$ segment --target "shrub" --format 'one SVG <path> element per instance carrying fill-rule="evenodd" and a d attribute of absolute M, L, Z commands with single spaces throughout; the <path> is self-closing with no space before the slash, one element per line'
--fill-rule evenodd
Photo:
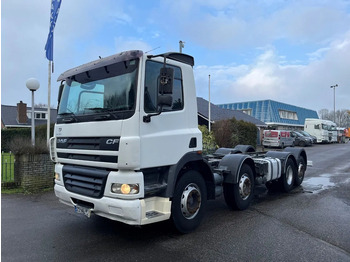
<path fill-rule="evenodd" d="M 246 122 L 242 120 L 237 120 L 233 118 L 229 120 L 224 120 L 218 121 L 214 124 L 213 128 L 215 140 L 220 147 L 232 148 L 239 144 L 251 145 L 256 147 L 257 133 L 257 128 L 254 124 Z"/>
<path fill-rule="evenodd" d="M 23 137 L 14 137 L 9 143 L 9 147 L 10 151 L 16 155 L 31 154 L 45 154 L 49 152 L 46 139 L 40 138 L 36 139 L 34 148 L 31 142 L 31 138 Z"/>
<path fill-rule="evenodd" d="M 212 131 L 210 133 L 208 129 L 205 125 L 202 125 L 198 127 L 202 133 L 203 152 L 205 154 L 213 153 L 218 147 L 215 141 L 214 135 Z"/>
<path fill-rule="evenodd" d="M 31 128 L 12 128 L 10 129 L 2 129 L 1 132 L 1 151 L 8 152 L 13 150 L 10 149 L 10 145 L 15 138 L 20 138 L 27 139 L 31 142 Z M 37 126 L 35 129 L 36 142 L 40 143 L 40 140 L 45 140 L 46 142 L 47 132 L 47 126 L 45 125 L 40 125 L 42 126 Z M 51 124 L 50 130 L 50 134 L 51 138 L 53 136 L 54 124 Z"/>
<path fill-rule="evenodd" d="M 215 139 L 215 140 L 220 147 L 226 147 L 228 148 L 233 147 L 232 140 L 232 136 L 235 132 L 234 131 L 234 126 L 232 125 L 230 120 L 220 120 L 222 121 L 217 121 L 213 126 L 213 131 Z"/>

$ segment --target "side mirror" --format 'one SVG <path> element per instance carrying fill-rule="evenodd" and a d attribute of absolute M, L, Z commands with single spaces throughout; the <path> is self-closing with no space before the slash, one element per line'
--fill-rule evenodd
<path fill-rule="evenodd" d="M 173 90 L 174 72 L 174 68 L 164 67 L 160 69 L 160 76 L 159 89 L 158 87 L 159 92 L 161 95 L 166 94 L 172 94 Z"/>
<path fill-rule="evenodd" d="M 58 98 L 58 106 L 59 106 L 63 90 L 64 86 L 64 82 L 63 84 L 64 81 L 62 81 L 59 87 Z"/>
<path fill-rule="evenodd" d="M 151 114 L 149 114 L 143 117 L 143 122 L 148 123 L 151 121 L 151 117 L 159 115 L 162 113 L 163 106 L 172 106 L 173 80 L 174 82 L 174 70 L 173 68 L 165 67 L 165 61 L 164 63 L 164 67 L 160 69 L 159 80 L 158 91 L 157 104 L 160 108 L 157 113 Z"/>
<path fill-rule="evenodd" d="M 170 95 L 158 95 L 158 106 L 172 106 L 172 96 Z"/>

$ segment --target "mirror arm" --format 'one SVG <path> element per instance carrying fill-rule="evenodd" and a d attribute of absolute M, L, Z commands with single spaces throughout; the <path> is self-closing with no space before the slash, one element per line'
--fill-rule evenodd
<path fill-rule="evenodd" d="M 143 122 L 148 123 L 152 122 L 151 121 L 151 117 L 160 115 L 162 111 L 163 107 L 163 104 L 162 106 L 161 104 L 160 109 L 157 113 L 151 114 L 149 114 L 145 116 L 143 116 Z"/>

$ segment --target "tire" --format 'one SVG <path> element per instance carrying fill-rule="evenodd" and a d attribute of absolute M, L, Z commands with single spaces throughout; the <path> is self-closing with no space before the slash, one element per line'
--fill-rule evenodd
<path fill-rule="evenodd" d="M 240 170 L 239 175 L 238 184 L 234 184 L 224 183 L 224 196 L 226 204 L 231 208 L 237 210 L 244 210 L 248 208 L 251 202 L 254 197 L 254 177 L 253 172 L 249 165 L 243 164 Z"/>
<path fill-rule="evenodd" d="M 294 181 L 294 186 L 296 187 L 302 184 L 304 178 L 306 167 L 306 162 L 304 158 L 302 157 L 300 157 L 297 170 Z"/>
<path fill-rule="evenodd" d="M 281 149 L 284 149 L 285 145 L 284 147 L 284 143 L 281 144 Z"/>
<path fill-rule="evenodd" d="M 201 174 L 196 171 L 191 170 L 183 174 L 180 178 L 176 185 L 172 201 L 171 211 L 172 215 L 172 221 L 175 227 L 179 232 L 184 233 L 188 233 L 194 231 L 200 224 L 204 216 L 205 211 L 206 207 L 207 197 L 207 191 L 205 182 Z"/>
<path fill-rule="evenodd" d="M 287 160 L 285 172 L 281 175 L 280 182 L 280 186 L 281 190 L 285 192 L 289 192 L 293 189 L 295 178 L 297 175 L 297 169 L 292 159 L 290 158 Z"/>
<path fill-rule="evenodd" d="M 299 144 L 300 147 L 305 147 L 306 145 L 307 144 L 303 141 L 300 141 Z"/>

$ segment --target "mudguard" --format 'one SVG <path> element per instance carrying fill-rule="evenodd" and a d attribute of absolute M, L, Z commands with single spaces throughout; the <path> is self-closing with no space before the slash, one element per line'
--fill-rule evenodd
<path fill-rule="evenodd" d="M 178 163 L 170 167 L 169 169 L 167 181 L 167 186 L 166 191 L 164 197 L 172 197 L 173 195 L 175 186 L 177 181 L 180 174 L 184 168 L 191 169 L 199 171 L 204 178 L 207 184 L 208 196 L 209 200 L 215 198 L 215 188 L 214 177 L 210 167 L 208 163 L 203 159 L 202 155 L 195 152 L 189 152 L 182 157 Z"/>
<path fill-rule="evenodd" d="M 297 161 L 299 166 L 300 159 L 303 158 L 304 158 L 305 162 L 305 171 L 307 167 L 306 162 L 307 164 L 307 156 L 305 150 L 302 148 L 295 148 L 291 147 L 287 147 L 283 150 L 286 152 L 290 152 L 289 153 L 293 154 L 293 155 Z"/>
<path fill-rule="evenodd" d="M 241 151 L 243 153 L 253 153 L 255 152 L 255 148 L 253 146 L 249 145 L 236 145 L 234 149 Z"/>
<path fill-rule="evenodd" d="M 243 164 L 246 163 L 252 168 L 255 177 L 255 167 L 253 159 L 250 156 L 241 154 L 226 154 L 222 159 L 219 164 L 219 169 L 224 170 L 224 183 L 238 184 L 239 174 L 240 170 Z"/>
<path fill-rule="evenodd" d="M 235 154 L 241 153 L 243 152 L 239 150 L 234 148 L 220 148 L 216 150 L 214 154 L 215 155 L 220 155 Z"/>

